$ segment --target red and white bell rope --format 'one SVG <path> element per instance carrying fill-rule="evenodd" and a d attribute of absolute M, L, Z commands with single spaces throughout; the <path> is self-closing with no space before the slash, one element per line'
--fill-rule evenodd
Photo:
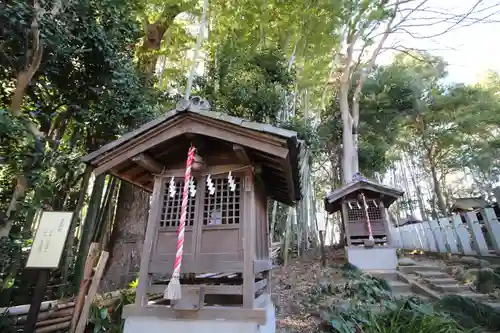
<path fill-rule="evenodd" d="M 374 240 L 372 231 L 371 224 L 368 212 L 368 205 L 367 205 L 365 197 L 363 193 L 361 193 L 360 196 L 361 196 L 364 209 L 366 217 L 367 225 L 369 236 L 369 240 L 372 241 Z"/>
<path fill-rule="evenodd" d="M 178 229 L 178 235 L 175 260 L 173 273 L 164 295 L 164 299 L 177 300 L 181 298 L 181 293 L 180 276 L 183 252 L 184 237 L 188 203 L 189 195 L 190 191 L 191 169 L 195 156 L 195 147 L 191 146 L 188 152 L 188 154 L 184 179 L 184 185 L 182 195 L 181 214 Z"/>

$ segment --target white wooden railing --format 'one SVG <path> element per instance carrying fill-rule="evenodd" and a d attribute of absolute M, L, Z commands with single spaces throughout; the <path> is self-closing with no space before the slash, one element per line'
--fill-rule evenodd
<path fill-rule="evenodd" d="M 500 255 L 500 225 L 499 220 L 492 208 L 487 208 L 479 211 L 483 219 L 480 223 L 475 212 L 463 213 L 466 221 L 464 224 L 460 215 L 455 215 L 445 218 L 397 227 L 391 226 L 390 230 L 391 238 L 391 244 L 396 247 L 407 250 L 420 250 L 424 251 L 446 253 L 470 255 Z"/>

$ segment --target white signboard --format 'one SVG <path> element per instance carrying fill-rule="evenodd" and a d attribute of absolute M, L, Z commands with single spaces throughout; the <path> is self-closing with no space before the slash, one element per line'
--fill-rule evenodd
<path fill-rule="evenodd" d="M 30 268 L 53 269 L 58 268 L 61 257 L 63 252 L 73 213 L 74 212 L 64 212 L 44 211 L 41 216 L 32 246 L 27 262 L 26 268 Z"/>

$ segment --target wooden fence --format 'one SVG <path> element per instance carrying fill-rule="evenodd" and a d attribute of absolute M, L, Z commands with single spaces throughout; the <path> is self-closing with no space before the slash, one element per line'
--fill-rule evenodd
<path fill-rule="evenodd" d="M 420 250 L 432 252 L 485 256 L 488 255 L 500 255 L 500 225 L 499 220 L 492 208 L 488 208 L 477 211 L 465 213 L 435 220 L 396 227 L 392 226 L 390 231 L 391 239 L 390 241 L 393 246 L 407 250 Z"/>

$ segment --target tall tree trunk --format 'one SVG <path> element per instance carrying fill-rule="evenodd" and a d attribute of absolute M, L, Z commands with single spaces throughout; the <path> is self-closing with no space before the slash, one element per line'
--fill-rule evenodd
<path fill-rule="evenodd" d="M 429 159 L 430 170 L 431 172 L 432 178 L 434 191 L 436 198 L 437 205 L 441 215 L 442 216 L 446 215 L 447 210 L 441 185 L 439 181 L 438 173 L 437 168 L 434 161 L 430 158 Z"/>
<path fill-rule="evenodd" d="M 149 209 L 149 201 L 150 195 L 143 190 L 128 183 L 122 181 L 119 192 L 115 222 L 108 246 L 110 254 L 113 259 L 109 264 L 107 271 L 103 279 L 104 283 L 104 289 L 108 291 L 114 290 L 125 287 L 127 283 L 137 278 L 136 274 L 139 270 L 140 259 L 147 221 Z"/>
<path fill-rule="evenodd" d="M 149 196 L 145 191 L 126 182 L 121 182 L 113 228 L 108 245 L 110 255 L 104 279 L 106 290 L 120 287 L 127 283 L 133 277 L 126 277 L 126 275 L 138 270 L 149 209 Z M 178 4 L 167 6 L 161 17 L 153 23 L 145 22 L 145 35 L 139 56 L 140 67 L 148 79 L 146 84 L 152 86 L 157 62 L 159 57 L 155 51 L 159 50 L 165 33 L 173 23 L 177 15 L 181 13 L 188 4 L 184 2 L 182 6 Z"/>
<path fill-rule="evenodd" d="M 420 182 L 420 176 L 421 172 L 415 168 L 414 160 L 411 156 L 405 155 L 404 156 L 409 159 L 409 162 L 410 174 L 412 182 L 416 190 L 417 200 L 422 220 L 424 221 L 428 220 L 426 212 L 424 203 L 422 190 Z"/>

